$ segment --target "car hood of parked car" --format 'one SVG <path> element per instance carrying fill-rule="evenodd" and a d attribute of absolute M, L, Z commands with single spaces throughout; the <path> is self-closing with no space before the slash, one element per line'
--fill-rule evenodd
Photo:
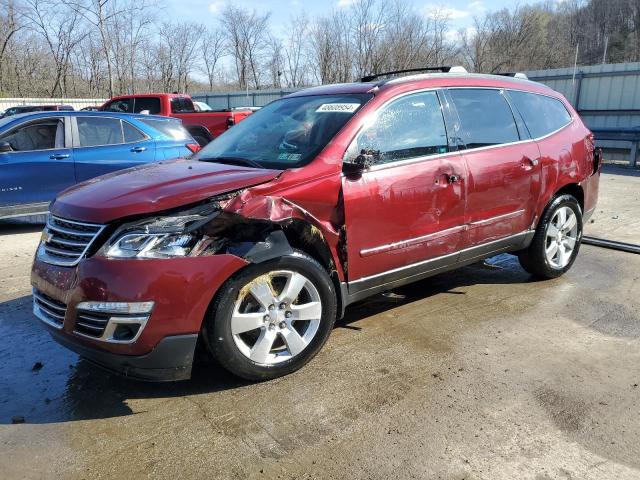
<path fill-rule="evenodd" d="M 277 177 L 282 171 L 179 159 L 172 161 L 149 164 L 104 175 L 76 185 L 60 193 L 51 206 L 51 213 L 61 217 L 91 223 L 106 223 L 119 218 L 135 216 L 167 210 L 199 202 L 214 196 L 267 182 Z"/>

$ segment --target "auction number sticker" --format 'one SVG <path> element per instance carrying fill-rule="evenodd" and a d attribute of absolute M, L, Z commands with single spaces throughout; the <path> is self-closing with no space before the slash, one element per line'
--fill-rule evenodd
<path fill-rule="evenodd" d="M 323 104 L 315 111 L 318 112 L 343 113 L 353 113 L 361 105 L 358 103 L 331 103 L 327 104 Z"/>

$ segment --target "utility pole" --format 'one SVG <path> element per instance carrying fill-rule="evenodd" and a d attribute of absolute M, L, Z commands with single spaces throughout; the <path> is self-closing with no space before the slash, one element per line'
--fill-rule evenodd
<path fill-rule="evenodd" d="M 606 59 L 608 44 L 608 36 L 605 36 L 605 42 L 603 55 L 602 64 L 604 64 L 606 63 Z"/>

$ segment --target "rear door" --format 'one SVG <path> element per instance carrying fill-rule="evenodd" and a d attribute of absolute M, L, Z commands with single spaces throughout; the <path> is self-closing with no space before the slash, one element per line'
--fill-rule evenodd
<path fill-rule="evenodd" d="M 371 124 L 360 132 L 347 151 L 344 161 L 352 161 L 357 154 L 364 151 L 374 155 L 374 164 L 357 177 L 344 176 L 343 183 L 349 286 L 350 291 L 363 291 L 416 274 L 416 269 L 430 269 L 423 261 L 441 257 L 450 262 L 454 260 L 451 256 L 459 249 L 463 238 L 465 206 L 465 163 L 460 153 L 451 150 L 448 144 L 442 106 L 436 91 L 424 91 L 401 96 L 380 108 Z"/>
<path fill-rule="evenodd" d="M 74 133 L 74 152 L 76 179 L 82 181 L 110 172 L 154 161 L 155 157 L 155 145 L 153 140 L 130 123 L 118 118 L 94 115 L 96 116 L 75 116 Z"/>
<path fill-rule="evenodd" d="M 71 129 L 68 117 L 40 117 L 34 120 L 26 120 L 16 125 L 12 125 L 7 131 L 0 133 L 0 143 L 8 142 L 13 151 L 0 154 L 0 207 L 25 204 L 46 204 L 55 198 L 58 193 L 76 182 L 73 163 L 73 153 L 71 147 Z"/>
<path fill-rule="evenodd" d="M 530 139 L 522 120 L 512 109 L 503 90 L 487 88 L 452 88 L 447 91 L 454 103 L 462 126 L 461 138 L 468 170 L 466 222 L 467 226 L 465 246 L 473 246 L 490 242 L 526 232 L 532 224 L 540 183 L 539 149 L 536 143 Z"/>

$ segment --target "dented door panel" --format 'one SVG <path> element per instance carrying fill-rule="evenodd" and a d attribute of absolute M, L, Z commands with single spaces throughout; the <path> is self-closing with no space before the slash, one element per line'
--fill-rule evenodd
<path fill-rule="evenodd" d="M 459 154 L 455 153 L 444 157 L 425 159 L 398 165 L 392 164 L 364 172 L 359 179 L 343 178 L 347 239 L 347 254 L 349 261 L 349 281 L 355 280 L 429 259 L 453 253 L 460 248 L 464 226 L 465 200 L 465 162 Z M 460 177 L 454 183 L 449 179 L 453 175 Z"/>

